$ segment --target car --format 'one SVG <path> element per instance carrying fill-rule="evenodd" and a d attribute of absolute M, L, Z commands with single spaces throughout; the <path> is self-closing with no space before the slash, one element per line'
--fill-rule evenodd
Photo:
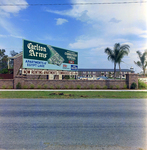
<path fill-rule="evenodd" d="M 107 80 L 108 78 L 104 76 L 101 76 L 96 79 L 98 80 Z"/>

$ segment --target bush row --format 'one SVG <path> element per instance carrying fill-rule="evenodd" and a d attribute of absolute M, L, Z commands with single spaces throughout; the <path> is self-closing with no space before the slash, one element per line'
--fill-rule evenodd
<path fill-rule="evenodd" d="M 112 85 L 108 88 L 106 85 L 102 87 L 99 85 L 96 86 L 96 87 L 92 84 L 90 85 L 87 87 L 88 86 L 82 87 L 80 86 L 82 85 L 77 85 L 75 88 L 74 85 L 69 86 L 67 85 L 63 85 L 65 86 L 61 88 L 63 89 L 119 89 L 120 88 L 119 85 L 114 86 Z M 44 86 L 39 85 L 38 84 L 37 89 L 60 89 L 60 87 L 61 89 L 60 85 L 53 86 L 49 86 L 45 84 Z M 22 86 L 21 85 L 19 81 L 18 84 L 16 86 L 17 89 L 35 89 L 35 88 L 34 84 L 32 84 L 29 86 L 26 85 Z M 125 86 L 122 88 L 127 89 L 127 85 L 123 85 Z"/>
<path fill-rule="evenodd" d="M 69 85 L 64 85 L 64 88 L 63 89 L 118 89 L 120 88 L 119 85 L 114 86 L 112 85 L 111 84 L 109 88 L 106 86 L 106 85 L 102 87 L 100 85 L 94 86 L 92 83 L 91 85 L 83 87 L 80 86 L 82 85 L 78 85 L 75 87 L 74 85 L 68 86 Z M 49 86 L 45 84 L 44 86 L 39 85 L 38 84 L 37 89 L 59 89 L 61 88 L 60 85 L 53 86 Z M 32 83 L 30 86 L 25 85 L 23 86 L 22 87 L 19 81 L 16 86 L 17 89 L 35 89 L 35 87 Z M 139 80 L 138 81 L 138 89 L 147 89 L 147 84 L 146 84 L 143 82 Z M 131 89 L 135 89 L 137 88 L 137 84 L 136 83 L 132 83 L 131 88 Z M 2 87 L 2 89 L 13 89 L 13 87 L 11 86 L 6 87 L 4 84 Z M 127 89 L 127 85 L 123 85 L 125 86 L 122 88 Z"/>

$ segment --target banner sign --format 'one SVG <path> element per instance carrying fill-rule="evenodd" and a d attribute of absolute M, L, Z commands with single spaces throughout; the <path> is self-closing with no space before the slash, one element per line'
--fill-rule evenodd
<path fill-rule="evenodd" d="M 78 72 L 68 71 L 61 71 L 47 70 L 35 70 L 29 69 L 31 70 L 26 69 L 28 70 L 22 69 L 22 74 L 25 75 L 78 75 Z"/>
<path fill-rule="evenodd" d="M 64 49 L 56 47 L 49 45 L 39 43 L 27 40 L 23 40 L 23 68 L 38 69 L 42 69 L 59 70 L 78 70 L 78 53 L 74 51 Z"/>

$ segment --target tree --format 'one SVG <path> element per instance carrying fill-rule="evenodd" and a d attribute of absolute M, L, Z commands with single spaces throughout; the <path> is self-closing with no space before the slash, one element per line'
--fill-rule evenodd
<path fill-rule="evenodd" d="M 108 60 L 112 60 L 110 61 L 114 62 L 114 78 L 116 78 L 116 66 L 118 63 L 119 67 L 121 73 L 120 63 L 122 62 L 122 58 L 126 55 L 128 55 L 130 46 L 126 44 L 121 45 L 118 43 L 117 42 L 114 46 L 113 50 L 109 48 L 107 48 L 106 47 L 105 52 L 108 56 Z"/>
<path fill-rule="evenodd" d="M 14 64 L 14 59 L 9 59 L 9 68 L 12 69 Z M 18 53 L 13 50 L 11 51 L 10 52 L 11 57 L 13 57 L 18 54 Z"/>
<path fill-rule="evenodd" d="M 10 54 L 12 57 L 18 54 L 18 53 L 13 50 L 9 52 L 11 53 Z"/>
<path fill-rule="evenodd" d="M 1 72 L 3 69 L 7 69 L 8 65 L 7 64 L 8 60 L 8 56 L 6 55 L 5 54 L 5 49 L 0 49 L 0 68 Z"/>
<path fill-rule="evenodd" d="M 147 63 L 146 59 L 147 55 L 147 51 L 146 51 L 143 53 L 139 52 L 141 51 L 136 51 L 137 55 L 138 54 L 140 61 L 135 62 L 135 61 L 133 62 L 143 70 L 143 74 L 145 75 L 145 70 L 147 66 Z"/>
<path fill-rule="evenodd" d="M 129 45 L 126 44 L 122 45 L 121 45 L 118 43 L 117 45 L 119 50 L 118 57 L 117 56 L 117 61 L 119 66 L 120 78 L 122 79 L 121 73 L 121 69 L 120 64 L 121 63 L 124 56 L 129 54 L 129 47 L 130 49 Z"/>

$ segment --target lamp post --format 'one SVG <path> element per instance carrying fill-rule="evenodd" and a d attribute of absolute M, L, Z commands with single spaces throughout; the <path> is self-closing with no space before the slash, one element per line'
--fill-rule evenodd
<path fill-rule="evenodd" d="M 134 74 L 134 68 L 132 67 L 130 69 L 132 74 L 133 72 Z"/>
<path fill-rule="evenodd" d="M 19 72 L 19 74 L 22 75 L 22 69 L 20 67 Z"/>

